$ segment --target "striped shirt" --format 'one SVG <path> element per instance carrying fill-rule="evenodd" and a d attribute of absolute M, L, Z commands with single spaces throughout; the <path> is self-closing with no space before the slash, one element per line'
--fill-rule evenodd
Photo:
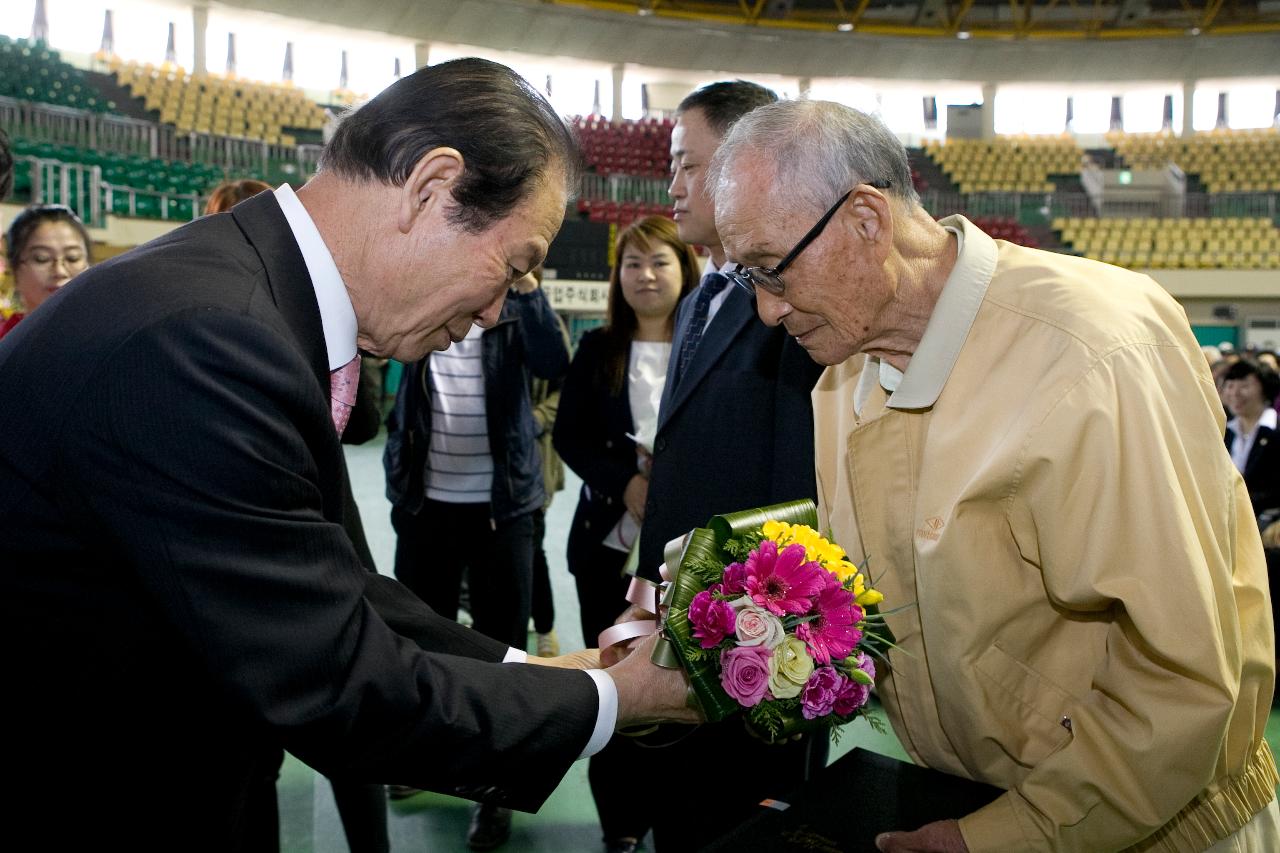
<path fill-rule="evenodd" d="M 427 498 L 441 502 L 474 504 L 490 502 L 494 467 L 488 437 L 482 356 L 481 327 L 473 325 L 465 339 L 430 355 L 430 391 L 432 410 L 432 427 L 426 470 Z"/>

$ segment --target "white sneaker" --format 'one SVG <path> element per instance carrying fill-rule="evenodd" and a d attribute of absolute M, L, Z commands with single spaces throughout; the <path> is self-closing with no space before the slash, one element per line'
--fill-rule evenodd
<path fill-rule="evenodd" d="M 557 635 L 554 629 L 547 633 L 538 633 L 536 636 L 536 652 L 539 657 L 554 657 L 560 655 L 560 648 Z"/>

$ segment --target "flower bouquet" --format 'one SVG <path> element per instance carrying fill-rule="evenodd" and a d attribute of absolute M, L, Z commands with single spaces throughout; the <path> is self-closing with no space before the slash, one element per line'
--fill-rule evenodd
<path fill-rule="evenodd" d="M 716 517 L 684 538 L 681 551 L 668 554 L 668 570 L 672 580 L 665 594 L 662 633 L 669 646 L 655 651 L 655 662 L 668 665 L 673 658 L 686 670 L 708 720 L 715 722 L 741 710 L 752 728 L 776 740 L 807 730 L 833 728 L 863 714 L 875 676 L 875 660 L 893 641 L 877 606 L 884 597 L 869 585 L 861 567 L 850 563 L 844 550 L 815 532 L 816 510 L 808 500 Z"/>

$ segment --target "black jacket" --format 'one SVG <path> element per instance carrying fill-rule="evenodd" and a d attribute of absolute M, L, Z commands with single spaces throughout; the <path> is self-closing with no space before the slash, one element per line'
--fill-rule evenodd
<path fill-rule="evenodd" d="M 1260 516 L 1268 511 L 1280 507 L 1280 433 L 1265 426 L 1259 426 L 1258 431 L 1242 473 L 1248 490 L 1255 515 Z M 1228 427 L 1225 434 L 1225 444 L 1229 453 L 1235 438 L 1235 432 Z"/>
<path fill-rule="evenodd" d="M 560 325 L 542 289 L 526 294 L 510 291 L 495 326 L 484 331 L 481 338 L 487 426 L 494 471 L 490 512 L 494 521 L 504 521 L 542 507 L 545 499 L 537 425 L 533 416 L 529 392 L 529 373 L 547 380 L 561 379 L 569 365 L 569 355 Z M 384 454 L 388 498 L 394 506 L 416 515 L 425 500 L 425 471 L 431 428 L 429 357 L 405 366 L 395 404 L 387 419 L 388 434 Z"/>
<path fill-rule="evenodd" d="M 704 334 L 683 378 L 673 384 L 677 356 L 688 327 L 697 290 L 687 296 L 678 309 L 673 351 L 660 410 L 644 520 L 640 533 L 639 574 L 656 581 L 665 543 L 704 523 L 713 515 L 785 501 L 816 497 L 812 412 L 810 394 L 822 370 L 781 326 L 769 328 L 757 317 L 754 300 L 740 288 L 733 287 Z"/>
<path fill-rule="evenodd" d="M 638 470 L 636 444 L 627 434 L 634 431 L 626 382 L 615 394 L 603 374 L 603 330 L 593 329 L 582 337 L 561 391 L 560 406 L 553 433 L 554 446 L 563 460 L 584 482 L 568 539 L 567 554 L 569 572 L 591 571 L 596 548 L 621 517 L 625 509 L 623 494 L 627 485 Z"/>
<path fill-rule="evenodd" d="M 319 313 L 301 254 L 273 195 L 266 192 L 226 213 L 202 219 L 80 274 L 0 344 L 0 667 L 6 682 L 0 725 L 13 734 L 6 752 L 8 826 L 18 837 L 55 831 L 61 848 L 86 849 L 116 838 L 135 850 L 169 849 L 236 851 L 248 845 L 248 792 L 281 746 L 326 774 L 367 781 L 396 782 L 528 809 L 539 806 L 578 755 L 595 727 L 597 689 L 582 673 L 498 664 L 506 648 L 435 614 L 398 583 L 366 572 L 343 528 L 342 450 L 330 421 L 327 362 Z M 92 767 L 103 779 L 69 822 L 51 791 L 73 766 Z M 388 624 L 421 628 L 409 643 Z"/>

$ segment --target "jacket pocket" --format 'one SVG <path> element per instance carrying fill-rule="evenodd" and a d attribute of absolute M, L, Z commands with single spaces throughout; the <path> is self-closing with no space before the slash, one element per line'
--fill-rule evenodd
<path fill-rule="evenodd" d="M 977 685 L 983 696 L 986 712 L 992 724 L 982 735 L 996 741 L 1005 753 L 1022 766 L 1031 768 L 1068 744 L 1073 737 L 1071 716 L 1072 700 L 1068 693 L 1042 676 L 1037 671 L 1005 651 L 994 643 L 976 661 Z"/>

